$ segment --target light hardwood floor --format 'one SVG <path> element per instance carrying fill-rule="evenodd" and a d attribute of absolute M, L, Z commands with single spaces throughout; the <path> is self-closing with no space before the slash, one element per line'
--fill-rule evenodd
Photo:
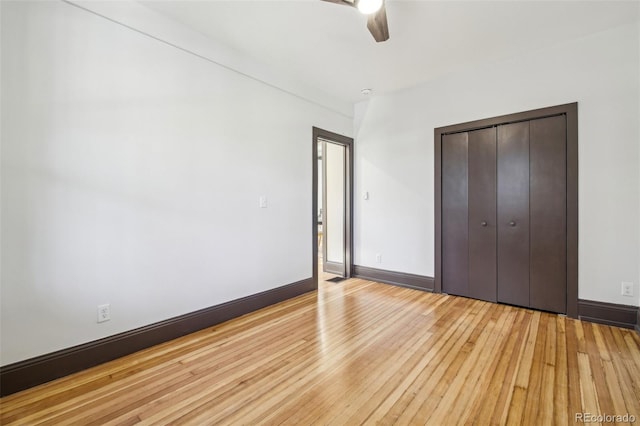
<path fill-rule="evenodd" d="M 359 424 L 515 424 L 558 425 L 574 423 L 576 413 L 634 415 L 640 424 L 640 339 L 634 331 L 573 320 L 554 315 L 463 298 L 428 293 L 355 279 L 337 283 L 322 283 L 318 292 L 313 292 L 208 329 L 1 400 L 1 424 L 103 425 L 108 424 L 230 424 L 352 425 Z"/>

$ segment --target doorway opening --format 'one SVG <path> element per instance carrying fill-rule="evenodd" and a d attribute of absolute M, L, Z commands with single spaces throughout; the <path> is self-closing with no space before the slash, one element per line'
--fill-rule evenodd
<path fill-rule="evenodd" d="M 352 229 L 353 211 L 353 139 L 338 134 L 314 127 L 313 132 L 313 213 L 312 224 L 313 246 L 313 266 L 314 282 L 323 281 L 337 282 L 351 277 L 353 256 L 352 249 L 353 233 Z"/>

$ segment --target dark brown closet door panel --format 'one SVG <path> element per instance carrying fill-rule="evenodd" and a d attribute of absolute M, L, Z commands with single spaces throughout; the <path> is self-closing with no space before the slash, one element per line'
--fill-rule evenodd
<path fill-rule="evenodd" d="M 498 189 L 497 211 L 498 301 L 521 306 L 529 306 L 529 121 L 498 126 L 497 159 Z"/>
<path fill-rule="evenodd" d="M 443 292 L 453 294 L 467 296 L 468 292 L 468 133 L 463 133 L 444 135 L 442 142 L 442 257 L 443 261 L 442 270 L 442 280 Z"/>
<path fill-rule="evenodd" d="M 531 267 L 530 280 L 530 306 L 533 308 L 561 313 L 565 313 L 566 307 L 566 126 L 565 115 L 530 121 L 530 261 Z"/>
<path fill-rule="evenodd" d="M 468 153 L 468 177 L 469 221 L 468 225 L 469 233 L 469 264 L 468 293 L 470 297 L 495 302 L 497 298 L 496 243 L 496 127 L 469 132 Z"/>

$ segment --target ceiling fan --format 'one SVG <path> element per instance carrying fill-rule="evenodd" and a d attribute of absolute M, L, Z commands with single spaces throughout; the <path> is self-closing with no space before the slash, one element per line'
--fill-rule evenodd
<path fill-rule="evenodd" d="M 377 42 L 383 42 L 389 39 L 388 25 L 384 0 L 322 0 L 328 2 L 355 7 L 362 13 L 368 15 L 367 27 L 374 38 Z"/>

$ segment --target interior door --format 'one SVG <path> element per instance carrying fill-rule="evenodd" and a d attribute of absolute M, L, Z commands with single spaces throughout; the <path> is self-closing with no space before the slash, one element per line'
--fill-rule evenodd
<path fill-rule="evenodd" d="M 492 127 L 469 132 L 468 151 L 468 193 L 469 219 L 468 223 L 469 247 L 469 278 L 468 293 L 469 297 L 493 302 L 497 301 L 496 241 L 497 237 L 496 212 L 496 128 Z"/>
<path fill-rule="evenodd" d="M 522 306 L 529 306 L 529 289 L 530 285 L 529 274 L 530 269 L 529 260 L 529 140 L 529 121 L 498 126 L 497 151 L 497 174 L 498 178 L 497 213 L 497 257 L 498 301 L 505 303 Z"/>
<path fill-rule="evenodd" d="M 443 135 L 442 140 L 442 279 L 442 287 L 444 292 L 449 294 L 465 296 L 469 296 L 469 228 L 468 195 L 469 191 L 468 182 L 468 156 L 469 136 L 467 132 Z"/>
<path fill-rule="evenodd" d="M 346 276 L 346 201 L 347 190 L 346 165 L 346 149 L 344 145 L 332 143 L 327 141 L 322 141 L 323 181 L 323 236 L 324 240 L 323 249 L 323 270 L 328 273 Z"/>
<path fill-rule="evenodd" d="M 492 127 L 473 131 L 444 135 L 442 145 L 442 190 L 443 292 L 495 302 L 497 298 L 496 267 L 496 129 Z"/>
<path fill-rule="evenodd" d="M 566 116 L 556 116 L 530 121 L 530 260 L 531 264 L 530 281 L 530 304 L 532 308 L 562 313 L 566 311 L 567 267 L 566 253 L 567 219 L 566 128 Z"/>

